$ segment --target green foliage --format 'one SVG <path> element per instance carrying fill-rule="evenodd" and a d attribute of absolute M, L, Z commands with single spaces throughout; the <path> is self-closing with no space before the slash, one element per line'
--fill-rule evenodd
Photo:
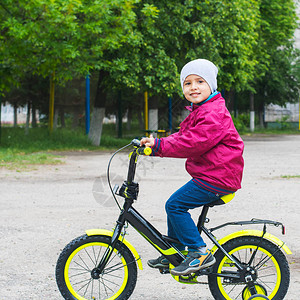
<path fill-rule="evenodd" d="M 272 98 L 268 102 L 281 102 L 282 98 L 285 98 L 285 102 L 292 100 L 287 98 L 291 84 L 294 91 L 297 87 L 290 81 L 295 79 L 292 74 L 293 65 L 297 56 L 293 51 L 293 38 L 295 30 L 297 27 L 297 20 L 295 4 L 293 0 L 274 1 L 262 0 L 260 3 L 260 15 L 258 21 L 259 26 L 258 31 L 257 46 L 255 49 L 255 58 L 258 62 L 254 79 L 251 84 L 250 90 L 258 92 L 262 98 L 268 93 Z M 273 87 L 278 97 L 272 97 L 272 91 Z M 275 87 L 278 82 L 280 86 Z M 299 75 L 296 80 L 300 80 Z M 281 95 L 277 92 L 280 91 Z"/>
<path fill-rule="evenodd" d="M 191 60 L 200 57 L 209 59 L 215 62 L 220 70 L 218 77 L 218 84 L 220 89 L 230 90 L 234 88 L 236 90 L 245 89 L 253 78 L 253 75 L 257 62 L 253 57 L 254 50 L 257 44 L 257 22 L 259 14 L 259 3 L 254 0 L 244 0 L 222 1 L 213 0 L 211 1 L 201 1 L 196 3 L 193 1 L 188 1 L 190 4 L 190 19 L 189 42 L 186 47 L 187 52 L 186 57 Z"/>
<path fill-rule="evenodd" d="M 0 45 L 0 72 L 6 81 L 2 81 L 0 87 L 3 89 L 9 80 L 5 78 L 9 75 L 4 70 L 28 70 L 46 77 L 55 73 L 57 81 L 66 81 L 79 74 L 86 75 L 91 68 L 100 68 L 108 63 L 104 53 L 118 48 L 131 35 L 130 31 L 135 15 L 131 7 L 137 0 L 104 0 L 100 1 L 60 0 L 47 1 L 43 0 L 31 1 L 22 0 L 17 2 L 10 0 L 3 0 L 0 6 L 0 28 L 1 32 Z"/>
<path fill-rule="evenodd" d="M 269 66 L 264 77 L 257 81 L 256 89 L 257 95 L 254 97 L 261 103 L 267 104 L 271 103 L 276 104 L 283 105 L 287 102 L 297 102 L 299 98 L 300 87 L 299 60 L 300 56 L 299 55 L 300 51 L 290 45 L 287 47 L 278 48 L 273 54 L 269 61 Z"/>
<path fill-rule="evenodd" d="M 244 133 L 245 132 L 247 128 L 249 123 L 245 123 L 245 121 L 241 116 L 243 115 L 237 117 L 237 118 L 233 116 L 232 117 L 235 127 L 240 134 Z"/>
<path fill-rule="evenodd" d="M 281 120 L 277 120 L 276 123 L 278 124 L 278 128 L 281 130 L 291 129 L 292 127 L 289 121 L 288 123 L 287 121 L 289 118 L 289 116 L 283 116 Z"/>
<path fill-rule="evenodd" d="M 29 77 L 35 74 L 45 77 L 55 74 L 56 83 L 63 84 L 69 80 L 102 71 L 106 73 L 105 84 L 106 90 L 110 93 L 121 90 L 126 94 L 132 94 L 131 99 L 127 101 L 128 106 L 140 108 L 141 97 L 135 95 L 148 91 L 150 96 L 166 97 L 176 94 L 182 96 L 179 80 L 179 71 L 187 61 L 200 57 L 212 60 L 219 68 L 218 82 L 219 90 L 250 91 L 256 94 L 256 101 L 263 103 L 271 102 L 280 104 L 297 99 L 299 95 L 299 54 L 292 46 L 294 31 L 297 25 L 294 0 L 271 1 L 267 0 L 237 0 L 227 1 L 209 0 L 201 1 L 187 0 L 183 1 L 169 0 L 156 1 L 152 0 L 90 0 L 44 0 L 26 1 L 1 0 L 0 8 L 0 93 L 12 87 L 24 87 L 24 76 Z M 48 94 L 48 88 L 43 94 Z M 33 101 L 38 101 L 36 96 Z"/>

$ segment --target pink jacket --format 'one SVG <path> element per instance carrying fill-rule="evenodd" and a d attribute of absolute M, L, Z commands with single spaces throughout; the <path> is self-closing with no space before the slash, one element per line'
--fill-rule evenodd
<path fill-rule="evenodd" d="M 225 101 L 219 93 L 200 106 L 195 105 L 188 109 L 192 111 L 187 118 L 180 124 L 180 131 L 164 138 L 156 139 L 153 148 L 153 155 L 164 157 L 187 158 L 186 163 L 186 171 L 194 178 L 202 180 L 216 187 L 222 188 L 233 192 L 242 187 L 241 184 L 244 162 L 242 157 L 244 145 L 242 140 L 235 128 L 230 114 L 225 105 Z"/>

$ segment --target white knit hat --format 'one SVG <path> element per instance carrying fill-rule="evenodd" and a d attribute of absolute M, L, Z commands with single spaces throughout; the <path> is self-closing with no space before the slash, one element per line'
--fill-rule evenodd
<path fill-rule="evenodd" d="M 211 62 L 205 59 L 197 59 L 192 61 L 191 61 L 184 66 L 181 71 L 180 78 L 182 90 L 183 90 L 183 84 L 187 76 L 192 75 L 197 75 L 201 77 L 207 82 L 210 87 L 212 93 L 216 92 L 217 86 L 217 80 L 218 68 Z"/>

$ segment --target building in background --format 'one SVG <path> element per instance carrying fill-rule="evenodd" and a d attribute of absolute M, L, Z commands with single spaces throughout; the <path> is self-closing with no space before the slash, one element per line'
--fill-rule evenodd
<path fill-rule="evenodd" d="M 21 125 L 26 123 L 27 113 L 27 104 L 23 107 L 19 107 L 15 109 L 14 108 L 13 106 L 7 103 L 2 103 L 1 106 L 1 124 L 6 125 L 4 124 L 11 125 L 15 124 L 15 117 L 16 119 L 16 124 Z M 39 119 L 39 115 L 37 112 L 36 117 L 37 122 Z M 30 117 L 30 123 L 32 120 L 32 114 Z"/>

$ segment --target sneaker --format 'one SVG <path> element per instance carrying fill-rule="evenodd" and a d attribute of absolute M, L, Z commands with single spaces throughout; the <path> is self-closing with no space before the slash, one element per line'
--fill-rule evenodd
<path fill-rule="evenodd" d="M 155 268 L 168 268 L 169 266 L 169 261 L 163 256 L 161 256 L 156 259 L 152 259 L 147 262 L 150 267 Z"/>
<path fill-rule="evenodd" d="M 195 252 L 189 251 L 187 256 L 185 260 L 178 266 L 170 270 L 171 274 L 176 276 L 187 275 L 208 267 L 213 265 L 216 261 L 216 260 L 209 250 L 204 254 L 197 252 Z"/>

